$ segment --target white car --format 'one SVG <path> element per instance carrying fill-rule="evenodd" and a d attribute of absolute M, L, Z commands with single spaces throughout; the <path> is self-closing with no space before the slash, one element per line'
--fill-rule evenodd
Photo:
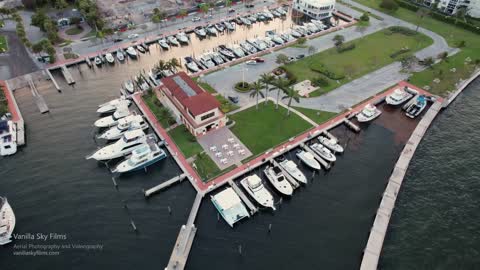
<path fill-rule="evenodd" d="M 192 20 L 194 22 L 200 21 L 202 19 L 199 17 L 193 17 Z"/>
<path fill-rule="evenodd" d="M 136 34 L 132 34 L 128 35 L 128 39 L 134 39 L 139 37 L 139 35 L 135 33 Z"/>

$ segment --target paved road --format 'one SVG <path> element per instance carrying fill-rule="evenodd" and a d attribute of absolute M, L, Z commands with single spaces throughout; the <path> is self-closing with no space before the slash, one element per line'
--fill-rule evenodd
<path fill-rule="evenodd" d="M 401 72 L 401 65 L 397 62 L 391 64 L 355 80 L 340 87 L 331 92 L 315 98 L 301 99 L 300 103 L 293 104 L 297 106 L 335 112 L 339 112 L 346 108 L 348 108 L 398 82 L 406 79 L 409 75 Z M 308 49 L 294 48 L 286 48 L 263 57 L 267 60 L 264 64 L 256 66 L 249 66 L 242 64 L 213 73 L 204 76 L 203 79 L 209 83 L 223 95 L 237 95 L 240 99 L 240 105 L 246 104 L 251 100 L 247 94 L 239 94 L 233 90 L 233 85 L 244 77 L 246 81 L 252 82 L 258 79 L 260 74 L 270 71 L 279 66 L 275 61 L 277 54 L 281 53 L 291 56 L 295 56 L 299 54 L 308 54 Z M 369 8 L 352 1 L 348 1 L 349 4 L 356 6 L 384 18 L 383 22 L 370 17 L 371 24 L 363 34 L 359 32 L 357 27 L 352 27 L 340 30 L 308 41 L 307 44 L 316 48 L 318 52 L 334 47 L 332 39 L 334 35 L 340 34 L 345 36 L 347 42 L 391 26 L 397 25 L 415 29 L 415 25 L 411 24 Z M 458 49 L 450 48 L 447 43 L 442 37 L 435 33 L 426 29 L 420 28 L 418 31 L 429 36 L 435 41 L 432 45 L 417 52 L 416 56 L 421 59 L 427 57 L 435 57 L 440 53 L 446 51 L 451 54 L 456 53 Z M 357 11 L 352 9 L 344 5 L 337 3 L 337 9 L 342 12 L 356 16 L 362 15 Z"/>
<path fill-rule="evenodd" d="M 15 32 L 1 30 L 0 35 L 6 36 L 8 41 L 8 49 L 7 53 L 0 54 L 0 79 L 4 80 L 30 73 L 38 70 L 38 66 L 34 63 L 29 54 L 21 42 L 18 38 Z"/>

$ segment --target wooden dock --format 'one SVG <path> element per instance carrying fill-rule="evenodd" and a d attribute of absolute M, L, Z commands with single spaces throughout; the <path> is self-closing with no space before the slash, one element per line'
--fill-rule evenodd
<path fill-rule="evenodd" d="M 275 166 L 277 166 L 282 172 L 287 180 L 292 186 L 295 189 L 299 187 L 301 185 L 286 171 L 285 171 L 283 167 L 281 167 L 275 159 L 271 159 L 271 163 Z"/>
<path fill-rule="evenodd" d="M 172 178 L 171 179 L 164 182 L 145 191 L 144 192 L 144 196 L 147 197 L 151 196 L 151 195 L 164 189 L 178 182 L 181 182 L 187 175 L 184 173 L 180 175 Z"/>
<path fill-rule="evenodd" d="M 26 79 L 28 83 L 35 102 L 37 106 L 42 114 L 45 113 L 49 112 L 49 109 L 43 97 L 38 91 L 31 77 L 32 76 L 26 75 L 25 78 Z"/>
<path fill-rule="evenodd" d="M 336 140 L 338 143 L 338 139 L 336 137 L 326 130 L 322 132 L 324 133 L 323 134 L 327 137 L 331 139 Z"/>
<path fill-rule="evenodd" d="M 327 169 L 327 170 L 331 168 L 330 164 L 313 151 L 310 147 L 302 143 L 301 146 L 303 149 L 313 155 L 317 161 L 321 164 L 323 168 Z"/>
<path fill-rule="evenodd" d="M 238 186 L 234 181 L 230 179 L 228 182 L 233 189 L 250 210 L 250 213 L 251 215 L 255 214 L 258 210 L 258 209 L 250 200 L 245 194 Z"/>
<path fill-rule="evenodd" d="M 389 223 L 400 188 L 407 171 L 410 161 L 413 156 L 416 149 L 423 137 L 427 129 L 442 107 L 442 102 L 436 101 L 423 117 L 411 135 L 400 156 L 389 179 L 374 220 L 366 246 L 364 250 L 363 258 L 361 263 L 360 270 L 376 270 L 378 267 L 378 263 L 381 253 L 384 241 L 388 228 Z"/>
<path fill-rule="evenodd" d="M 354 131 L 358 133 L 358 131 L 359 133 L 361 129 L 356 125 L 348 119 L 346 118 L 345 117 L 344 122 L 347 126 L 348 127 Z"/>
<path fill-rule="evenodd" d="M 52 82 L 57 90 L 58 91 L 62 90 L 61 89 L 60 87 L 51 73 L 49 69 L 45 69 L 46 72 L 49 78 Z"/>
<path fill-rule="evenodd" d="M 62 65 L 61 67 L 61 71 L 65 79 L 69 85 L 75 84 L 75 81 L 73 77 L 68 69 L 65 65 Z"/>

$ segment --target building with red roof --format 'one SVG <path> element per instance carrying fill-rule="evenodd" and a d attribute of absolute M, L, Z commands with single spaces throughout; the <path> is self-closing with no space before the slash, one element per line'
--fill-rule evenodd
<path fill-rule="evenodd" d="M 211 130 L 224 126 L 227 122 L 227 118 L 222 112 L 220 108 L 220 102 L 213 96 L 198 85 L 184 72 L 180 72 L 171 76 L 161 79 L 161 83 L 158 88 L 160 101 L 167 107 L 171 109 L 178 122 L 183 123 L 190 132 L 195 136 L 202 135 Z"/>

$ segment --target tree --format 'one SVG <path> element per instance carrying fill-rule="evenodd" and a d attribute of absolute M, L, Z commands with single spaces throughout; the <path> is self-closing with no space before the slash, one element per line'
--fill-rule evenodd
<path fill-rule="evenodd" d="M 301 37 L 297 39 L 297 44 L 302 45 L 306 43 L 307 39 L 305 37 Z"/>
<path fill-rule="evenodd" d="M 226 7 L 230 7 L 232 4 L 232 0 L 225 0 L 225 5 Z"/>
<path fill-rule="evenodd" d="M 289 59 L 287 55 L 283 54 L 279 54 L 278 56 L 277 54 L 276 63 L 279 64 L 283 64 L 281 65 L 288 63 Z"/>
<path fill-rule="evenodd" d="M 187 16 L 188 13 L 187 10 L 183 9 L 182 8 L 179 12 L 179 16 L 183 18 L 182 19 L 186 18 L 184 17 Z"/>
<path fill-rule="evenodd" d="M 178 67 L 179 69 L 181 66 L 177 58 L 173 58 L 171 59 L 167 62 L 167 64 L 168 68 L 176 72 Z"/>
<path fill-rule="evenodd" d="M 33 25 L 39 27 L 40 29 L 41 30 L 45 32 L 44 24 L 49 18 L 46 14 L 44 10 L 45 9 L 37 9 L 31 18 L 31 25 Z"/>
<path fill-rule="evenodd" d="M 256 108 L 258 111 L 258 108 L 259 96 L 264 97 L 264 95 L 262 91 L 262 84 L 259 82 L 255 82 L 251 84 L 251 88 L 254 90 L 250 93 L 250 97 L 256 97 Z"/>
<path fill-rule="evenodd" d="M 432 67 L 434 63 L 434 59 L 432 57 L 428 57 L 424 59 L 423 59 L 421 63 L 422 63 L 423 66 L 431 68 Z"/>
<path fill-rule="evenodd" d="M 369 16 L 367 12 L 365 12 L 365 14 L 364 12 L 360 18 L 361 21 L 368 22 L 369 20 Z"/>
<path fill-rule="evenodd" d="M 415 56 L 411 55 L 412 56 L 407 56 L 400 59 L 400 64 L 401 62 L 402 69 L 407 70 L 407 71 L 411 69 L 416 62 L 417 64 L 418 59 Z"/>
<path fill-rule="evenodd" d="M 200 5 L 200 10 L 204 13 L 206 14 L 209 10 L 210 9 L 210 5 L 208 3 L 204 3 Z"/>
<path fill-rule="evenodd" d="M 281 88 L 282 89 L 286 87 L 290 84 L 290 81 L 287 79 L 282 77 L 278 79 L 271 83 L 276 87 L 277 91 L 276 104 L 276 109 L 277 111 L 279 107 L 279 103 L 280 93 L 282 92 Z M 274 90 L 275 88 L 271 89 Z"/>
<path fill-rule="evenodd" d="M 268 92 L 270 91 L 269 86 L 274 82 L 275 78 L 272 74 L 268 73 L 264 73 L 260 75 L 260 79 L 259 81 L 264 84 L 265 88 L 265 105 L 267 104 L 268 96 Z"/>
<path fill-rule="evenodd" d="M 44 47 L 44 42 L 42 41 L 40 41 L 32 45 L 32 49 L 33 53 L 37 53 L 37 54 L 43 51 Z"/>
<path fill-rule="evenodd" d="M 438 54 L 437 58 L 443 61 L 449 62 L 448 61 L 448 52 L 445 51 L 443 52 L 439 54 Z"/>
<path fill-rule="evenodd" d="M 336 34 L 338 35 L 335 35 L 333 39 L 331 40 L 333 40 L 336 47 L 340 47 L 344 42 L 345 41 L 345 37 L 342 35 Z"/>
<path fill-rule="evenodd" d="M 167 63 L 163 60 L 159 60 L 159 61 L 154 67 L 154 73 L 157 74 L 161 73 L 164 70 L 168 69 L 168 67 Z"/>
<path fill-rule="evenodd" d="M 287 108 L 288 106 L 287 115 L 288 117 L 290 114 L 291 104 L 294 99 L 297 102 L 301 101 L 300 100 L 300 96 L 297 91 L 294 90 L 293 87 L 287 86 L 288 87 L 284 87 L 280 90 L 286 95 L 281 98 L 284 99 L 288 99 Z"/>
<path fill-rule="evenodd" d="M 58 31 L 57 27 L 53 21 L 49 19 L 44 22 L 44 28 L 46 32 L 47 36 L 47 37 L 53 44 L 57 43 L 60 39 L 58 35 Z"/>
<path fill-rule="evenodd" d="M 416 14 L 418 17 L 418 18 L 416 26 L 416 30 L 414 31 L 418 32 L 418 30 L 423 19 L 425 17 L 429 15 L 431 11 L 429 9 L 425 8 L 419 8 L 421 9 L 417 10 Z"/>
<path fill-rule="evenodd" d="M 310 55 L 314 54 L 317 50 L 318 49 L 314 46 L 309 46 L 308 49 L 308 54 Z"/>
<path fill-rule="evenodd" d="M 399 5 L 394 1 L 396 0 L 382 0 L 381 4 L 380 2 L 380 7 L 387 10 L 394 12 L 395 11 L 399 8 Z"/>

